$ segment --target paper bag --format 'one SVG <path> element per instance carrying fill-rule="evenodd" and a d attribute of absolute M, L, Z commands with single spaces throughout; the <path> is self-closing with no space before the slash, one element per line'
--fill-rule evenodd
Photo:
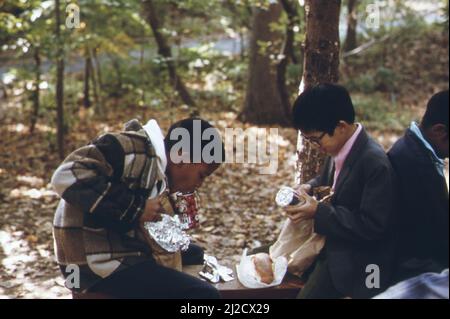
<path fill-rule="evenodd" d="M 289 219 L 287 219 L 284 224 L 280 234 L 276 242 L 271 246 L 269 251 L 272 259 L 275 259 L 281 256 L 286 258 L 288 262 L 288 271 L 297 276 L 301 276 L 313 263 L 315 259 L 319 254 L 325 243 L 325 237 L 317 234 L 313 232 L 313 220 L 308 220 L 295 224 Z"/>

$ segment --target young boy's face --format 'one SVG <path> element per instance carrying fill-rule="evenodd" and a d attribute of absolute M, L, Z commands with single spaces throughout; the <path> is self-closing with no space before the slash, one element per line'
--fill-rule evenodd
<path fill-rule="evenodd" d="M 220 166 L 217 164 L 193 163 L 182 163 L 173 165 L 171 169 L 168 173 L 169 185 L 171 192 L 180 192 L 187 193 L 192 192 L 201 187 L 203 181 L 215 171 Z"/>
<path fill-rule="evenodd" d="M 319 147 L 322 152 L 326 153 L 331 156 L 336 156 L 342 148 L 346 142 L 348 138 L 349 131 L 353 125 L 344 122 L 340 122 L 334 131 L 333 135 L 329 135 L 328 133 L 319 131 L 301 132 L 302 136 L 307 140 L 312 143 L 312 146 Z"/>

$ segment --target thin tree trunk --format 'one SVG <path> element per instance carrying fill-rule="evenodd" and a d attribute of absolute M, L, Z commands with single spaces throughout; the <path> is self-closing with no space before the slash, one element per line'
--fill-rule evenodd
<path fill-rule="evenodd" d="M 348 0 L 348 9 L 347 26 L 347 30 L 346 39 L 344 45 L 344 52 L 348 52 L 356 48 L 357 46 L 357 12 L 358 0 Z"/>
<path fill-rule="evenodd" d="M 3 97 L 5 100 L 8 99 L 8 93 L 5 85 L 1 79 L 0 80 L 1 89 L 3 93 Z"/>
<path fill-rule="evenodd" d="M 341 0 L 306 0 L 306 36 L 304 66 L 304 72 L 300 87 L 300 93 L 309 88 L 321 83 L 336 83 L 339 79 L 339 20 Z M 325 156 L 319 152 L 316 148 L 312 148 L 310 144 L 303 140 L 299 133 L 298 140 L 298 167 L 297 182 L 304 183 L 308 181 L 319 173 L 324 163 Z"/>
<path fill-rule="evenodd" d="M 284 111 L 286 118 L 291 118 L 291 104 L 288 90 L 286 84 L 286 72 L 289 61 L 290 58 L 293 64 L 297 64 L 298 62 L 294 53 L 294 39 L 295 35 L 294 31 L 294 27 L 299 24 L 298 17 L 296 10 L 288 0 L 281 0 L 279 1 L 282 6 L 288 17 L 288 22 L 286 26 L 285 35 L 285 39 L 283 45 L 281 54 L 281 58 L 277 66 L 277 83 L 280 96 L 283 106 Z"/>
<path fill-rule="evenodd" d="M 295 36 L 294 27 L 296 26 L 300 26 L 300 18 L 295 8 L 294 4 L 287 0 L 279 0 L 279 1 L 287 15 L 288 19 L 288 23 L 286 27 L 286 39 L 285 43 L 284 50 L 286 56 L 291 59 L 292 63 L 297 64 L 299 63 L 297 56 L 294 49 L 294 40 Z"/>
<path fill-rule="evenodd" d="M 160 30 L 161 28 L 160 22 L 152 0 L 142 0 L 143 10 L 147 21 L 151 28 L 158 47 L 158 52 L 164 59 L 168 69 L 170 79 L 172 84 L 182 100 L 186 105 L 195 109 L 197 107 L 194 101 L 191 97 L 184 83 L 177 73 L 176 68 L 172 54 L 171 49 L 163 35 Z M 194 110 L 195 114 L 198 111 Z"/>
<path fill-rule="evenodd" d="M 99 84 L 98 73 L 96 68 L 94 65 L 94 59 L 93 50 L 89 47 L 88 54 L 89 52 L 90 61 L 91 77 L 93 89 L 95 108 L 96 113 L 100 115 L 103 115 L 103 100 L 101 96 L 101 93 L 99 89 Z"/>
<path fill-rule="evenodd" d="M 246 93 L 246 97 L 243 110 L 239 117 L 241 121 L 259 124 L 273 124 L 288 125 L 289 121 L 286 112 L 286 108 L 280 95 L 279 86 L 279 82 L 285 80 L 278 78 L 276 67 L 277 62 L 272 61 L 270 52 L 261 52 L 261 43 L 272 43 L 273 46 L 280 38 L 280 33 L 271 29 L 271 24 L 277 22 L 281 16 L 282 8 L 278 3 L 270 5 L 268 9 L 254 8 L 252 20 L 252 29 L 250 41 L 250 49 L 249 78 Z M 273 50 L 273 47 L 266 50 Z"/>
<path fill-rule="evenodd" d="M 115 89 L 114 96 L 117 96 L 122 90 L 123 84 L 122 77 L 122 73 L 120 67 L 120 65 L 116 58 L 110 54 L 108 54 L 108 56 L 111 61 L 112 66 L 116 74 L 116 78 L 117 80 L 115 84 L 116 88 Z"/>
<path fill-rule="evenodd" d="M 142 92 L 141 99 L 142 103 L 145 103 L 145 91 L 146 93 L 145 87 L 145 83 L 144 78 L 145 80 L 144 73 L 145 75 L 144 63 L 145 49 L 144 44 L 141 44 L 140 59 L 141 78 L 141 85 L 144 85 L 144 89 L 143 87 Z"/>
<path fill-rule="evenodd" d="M 55 14 L 56 26 L 55 31 L 57 46 L 57 60 L 56 67 L 57 65 L 56 88 L 56 95 L 57 117 L 57 137 L 58 151 L 60 159 L 64 159 L 64 112 L 63 108 L 64 98 L 64 51 L 63 44 L 60 32 L 61 19 L 60 12 L 60 0 L 55 0 Z"/>
<path fill-rule="evenodd" d="M 98 82 L 100 90 L 101 91 L 105 90 L 104 89 L 103 85 L 101 69 L 101 65 L 98 59 L 97 50 L 97 48 L 96 48 L 92 51 L 93 59 L 95 64 L 95 68 L 97 75 Z"/>
<path fill-rule="evenodd" d="M 85 57 L 85 62 L 84 83 L 84 89 L 83 106 L 87 109 L 91 107 L 92 106 L 90 98 L 90 91 L 91 71 L 91 67 L 92 65 L 88 51 L 88 48 L 86 48 Z"/>
<path fill-rule="evenodd" d="M 33 134 L 34 132 L 38 117 L 40 108 L 40 87 L 39 87 L 41 80 L 41 63 L 40 52 L 38 47 L 35 47 L 33 56 L 35 63 L 35 83 L 34 90 L 32 95 L 33 109 L 31 117 L 30 131 L 29 129 L 30 134 Z"/>
<path fill-rule="evenodd" d="M 242 28 L 239 32 L 239 36 L 240 50 L 240 57 L 241 61 L 244 61 L 246 52 L 245 36 L 243 31 Z"/>

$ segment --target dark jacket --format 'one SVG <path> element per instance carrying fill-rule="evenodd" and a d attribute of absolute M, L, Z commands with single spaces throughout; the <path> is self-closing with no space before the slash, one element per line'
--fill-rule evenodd
<path fill-rule="evenodd" d="M 392 275 L 392 262 L 394 249 L 393 230 L 395 211 L 394 207 L 395 191 L 395 179 L 392 167 L 384 151 L 363 129 L 355 142 L 344 164 L 336 184 L 335 191 L 330 204 L 320 203 L 315 216 L 315 232 L 322 235 L 326 236 L 326 243 L 323 252 L 328 260 L 329 269 L 335 288 L 344 295 L 354 298 L 369 298 L 383 291 L 389 283 Z M 323 173 L 311 182 L 313 187 L 323 185 L 331 186 L 333 182 L 334 170 L 334 161 L 330 158 L 325 166 Z M 379 271 L 379 285 L 372 287 L 371 283 L 377 283 L 369 276 L 375 274 L 372 267 L 377 267 Z M 365 282 L 369 280 L 369 287 Z"/>
<path fill-rule="evenodd" d="M 409 128 L 403 137 L 397 141 L 388 154 L 399 180 L 399 200 L 400 204 L 399 235 L 399 247 L 395 279 L 398 281 L 427 272 L 440 272 L 449 265 L 449 196 L 445 178 L 439 174 L 431 158 L 430 152 L 423 143 Z"/>

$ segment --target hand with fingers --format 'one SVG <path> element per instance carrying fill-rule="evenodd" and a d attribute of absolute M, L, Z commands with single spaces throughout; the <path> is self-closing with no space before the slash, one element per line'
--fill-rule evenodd
<path fill-rule="evenodd" d="M 292 222 L 296 224 L 303 220 L 313 219 L 317 209 L 317 207 L 319 202 L 313 197 L 308 194 L 311 190 L 311 185 L 305 184 L 300 186 L 296 190 L 301 198 L 303 199 L 300 204 L 293 206 L 289 206 L 284 209 L 288 217 Z"/>
<path fill-rule="evenodd" d="M 154 222 L 160 220 L 162 211 L 161 198 L 160 196 L 157 197 L 152 199 L 148 199 L 145 206 L 144 211 L 139 220 L 140 224 L 142 225 L 146 222 Z"/>
<path fill-rule="evenodd" d="M 295 191 L 300 194 L 305 193 L 309 195 L 312 195 L 312 191 L 313 189 L 311 185 L 309 184 L 301 184 L 294 188 Z"/>
<path fill-rule="evenodd" d="M 154 242 L 148 232 L 145 228 L 144 224 L 147 222 L 156 222 L 161 220 L 161 214 L 163 210 L 161 203 L 161 196 L 151 199 L 147 199 L 143 214 L 139 217 L 139 226 L 138 228 L 141 233 L 148 243 Z"/>

